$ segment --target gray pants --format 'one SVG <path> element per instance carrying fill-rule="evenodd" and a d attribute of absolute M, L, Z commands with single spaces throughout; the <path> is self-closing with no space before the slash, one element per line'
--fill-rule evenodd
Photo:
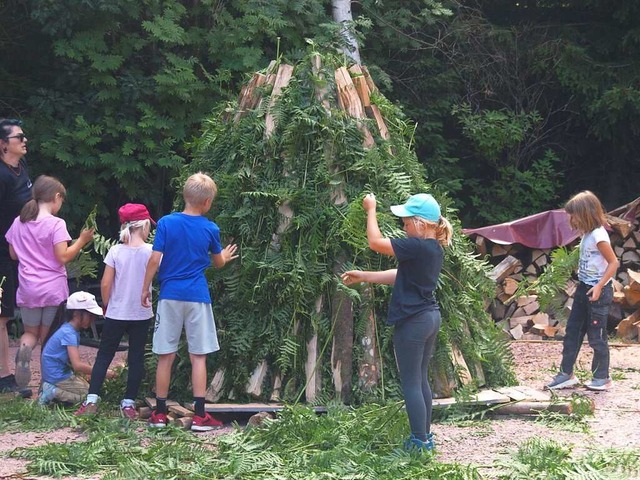
<path fill-rule="evenodd" d="M 430 432 L 432 412 L 432 394 L 428 379 L 428 366 L 434 351 L 437 337 L 441 322 L 441 317 L 439 309 L 425 312 L 414 318 L 407 320 L 395 328 L 393 340 L 395 353 L 407 412 L 412 433 L 421 440 L 426 440 L 426 434 Z"/>
<path fill-rule="evenodd" d="M 609 373 L 610 353 L 608 343 L 607 324 L 609 311 L 613 298 L 613 290 L 611 282 L 602 288 L 600 298 L 592 303 L 586 293 L 592 286 L 580 282 L 575 292 L 573 306 L 567 323 L 566 332 L 563 342 L 563 353 L 561 365 L 562 372 L 571 375 L 585 335 L 587 335 L 589 344 L 593 350 L 592 371 L 594 379 L 608 379 Z"/>

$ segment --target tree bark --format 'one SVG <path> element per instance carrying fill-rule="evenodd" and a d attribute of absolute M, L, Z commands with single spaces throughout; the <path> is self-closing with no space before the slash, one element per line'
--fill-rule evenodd
<path fill-rule="evenodd" d="M 335 291 L 332 300 L 332 321 L 335 325 L 334 330 L 331 363 L 334 386 L 336 393 L 336 398 L 342 400 L 346 405 L 350 403 L 351 396 L 353 365 L 353 308 L 351 299 L 343 293 L 339 291 Z M 334 274 L 339 275 L 343 270 L 341 266 L 347 261 L 343 254 L 336 259 L 334 266 Z"/>
<path fill-rule="evenodd" d="M 332 8 L 334 21 L 342 25 L 341 33 L 347 44 L 347 48 L 343 48 L 343 52 L 357 64 L 361 64 L 361 60 L 357 41 L 351 29 L 353 18 L 351 7 L 351 0 L 332 0 Z"/>

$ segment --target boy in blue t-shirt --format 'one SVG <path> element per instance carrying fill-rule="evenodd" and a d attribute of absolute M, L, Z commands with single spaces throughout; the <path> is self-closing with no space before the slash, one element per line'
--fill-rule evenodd
<path fill-rule="evenodd" d="M 212 264 L 217 268 L 238 257 L 235 243 L 222 249 L 219 227 L 204 216 L 210 209 L 218 188 L 210 177 L 201 172 L 188 177 L 183 190 L 185 205 L 183 212 L 175 212 L 160 219 L 157 226 L 152 253 L 146 269 L 141 301 L 144 306 L 151 306 L 150 284 L 157 271 L 160 287 L 153 340 L 153 352 L 159 355 L 156 373 L 156 407 L 149 420 L 149 426 L 164 427 L 168 423 L 166 402 L 169 388 L 172 366 L 184 326 L 192 368 L 192 380 L 195 412 L 191 429 L 195 431 L 207 431 L 223 425 L 204 410 L 204 401 L 207 377 L 206 366 L 206 355 L 219 349 L 209 290 L 204 272 Z"/>

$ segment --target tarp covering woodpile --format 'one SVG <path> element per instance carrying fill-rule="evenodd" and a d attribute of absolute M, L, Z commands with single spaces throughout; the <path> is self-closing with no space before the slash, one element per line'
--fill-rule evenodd
<path fill-rule="evenodd" d="M 552 251 L 560 247 L 574 247 L 580 235 L 570 227 L 568 214 L 561 209 L 543 212 L 501 224 L 471 229 L 464 229 L 463 232 L 475 241 L 477 251 L 495 266 L 489 277 L 496 282 L 496 294 L 488 309 L 494 319 L 514 339 L 534 340 L 548 338 L 562 338 L 566 321 L 571 309 L 576 283 L 575 278 L 570 279 L 560 292 L 554 308 L 542 308 L 535 293 L 514 297 L 522 281 L 533 284 L 550 264 Z M 611 331 L 624 341 L 639 339 L 640 329 L 640 197 L 609 212 L 607 218 L 612 248 L 622 264 L 614 279 L 614 303 L 610 310 L 609 326 Z"/>

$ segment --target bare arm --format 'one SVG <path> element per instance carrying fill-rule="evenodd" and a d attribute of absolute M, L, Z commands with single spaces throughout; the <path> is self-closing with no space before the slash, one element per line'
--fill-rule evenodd
<path fill-rule="evenodd" d="M 228 262 L 238 258 L 237 249 L 237 244 L 230 244 L 225 247 L 220 253 L 211 255 L 213 264 L 216 268 L 221 268 L 225 266 Z"/>
<path fill-rule="evenodd" d="M 383 237 L 378 225 L 376 211 L 376 205 L 377 203 L 374 194 L 368 194 L 363 200 L 363 207 L 367 213 L 367 237 L 370 248 L 375 252 L 391 256 L 394 256 L 394 252 L 391 243 L 390 239 Z"/>
<path fill-rule="evenodd" d="M 10 258 L 14 260 L 18 260 L 17 254 L 16 253 L 12 245 L 10 243 L 9 246 L 9 252 Z"/>
<path fill-rule="evenodd" d="M 356 270 L 348 271 L 342 274 L 341 277 L 345 285 L 351 285 L 357 283 L 365 282 L 389 285 L 394 285 L 397 273 L 397 268 L 384 271 L 362 271 Z"/>
<path fill-rule="evenodd" d="M 143 283 L 141 295 L 141 302 L 142 306 L 147 307 L 151 307 L 151 296 L 150 289 L 152 281 L 159 267 L 162 256 L 162 252 L 153 251 L 148 262 Z"/>
<path fill-rule="evenodd" d="M 92 373 L 92 366 L 86 363 L 81 360 L 78 346 L 67 346 L 67 350 L 71 365 L 75 373 L 81 373 L 89 375 Z"/>
<path fill-rule="evenodd" d="M 60 263 L 65 264 L 74 259 L 79 253 L 83 247 L 93 239 L 94 229 L 84 229 L 81 233 L 76 241 L 71 245 L 66 242 L 61 242 L 54 245 L 54 254 L 56 258 Z"/>
<path fill-rule="evenodd" d="M 598 249 L 605 259 L 608 265 L 602 278 L 597 284 L 587 291 L 587 296 L 589 296 L 591 301 L 595 301 L 599 299 L 601 294 L 602 289 L 616 273 L 619 267 L 619 262 L 611 246 L 611 244 L 605 241 L 602 241 L 597 244 Z"/>
<path fill-rule="evenodd" d="M 105 307 L 108 305 L 115 275 L 115 270 L 113 267 L 106 265 L 101 281 L 101 295 L 103 303 Z"/>
<path fill-rule="evenodd" d="M 90 365 L 82 361 L 80 357 L 79 350 L 77 346 L 67 346 L 67 350 L 70 361 L 72 368 L 75 373 L 80 373 L 88 375 L 92 374 L 93 367 Z M 110 379 L 116 377 L 116 373 L 113 369 L 108 369 L 106 373 L 106 378 Z"/>

